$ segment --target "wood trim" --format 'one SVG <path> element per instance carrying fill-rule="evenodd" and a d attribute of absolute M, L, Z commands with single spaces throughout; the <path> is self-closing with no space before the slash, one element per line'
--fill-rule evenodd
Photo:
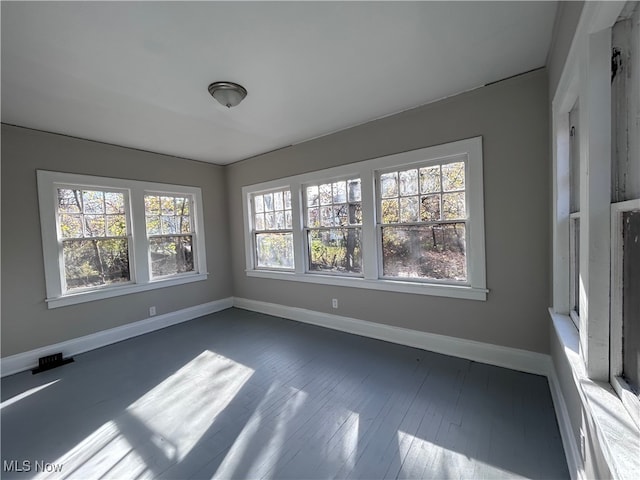
<path fill-rule="evenodd" d="M 324 327 L 434 352 L 524 372 L 547 376 L 552 365 L 549 355 L 513 348 L 442 335 L 408 329 L 342 316 L 244 298 L 234 297 L 233 306 L 239 308 Z"/>
<path fill-rule="evenodd" d="M 14 374 L 37 366 L 38 358 L 61 351 L 65 357 L 75 355 L 154 331 L 232 307 L 233 303 L 232 296 L 222 299 L 198 305 L 113 328 L 54 344 L 13 355 L 0 359 L 0 368 L 2 377 Z"/>

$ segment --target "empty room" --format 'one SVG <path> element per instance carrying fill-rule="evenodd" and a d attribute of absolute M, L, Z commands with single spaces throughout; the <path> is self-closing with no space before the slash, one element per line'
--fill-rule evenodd
<path fill-rule="evenodd" d="M 95 479 L 637 479 L 640 464 L 640 6 L 633 1 L 307 2 L 37 2 L 1 1 L 1 283 L 0 418 L 2 478 Z"/>

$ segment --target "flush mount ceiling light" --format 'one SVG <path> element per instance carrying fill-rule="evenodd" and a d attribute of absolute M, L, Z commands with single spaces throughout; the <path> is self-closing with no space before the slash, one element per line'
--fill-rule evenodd
<path fill-rule="evenodd" d="M 208 88 L 209 93 L 221 104 L 229 108 L 236 106 L 246 97 L 247 93 L 245 88 L 238 84 L 230 82 L 214 82 L 209 85 Z"/>

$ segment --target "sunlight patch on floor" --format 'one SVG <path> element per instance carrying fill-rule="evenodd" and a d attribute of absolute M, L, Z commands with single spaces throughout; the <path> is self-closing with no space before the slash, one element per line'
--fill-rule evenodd
<path fill-rule="evenodd" d="M 255 371 L 220 355 L 209 351 L 205 351 L 137 400 L 115 419 L 106 423 L 53 463 L 64 465 L 62 477 L 58 473 L 55 478 L 97 478 L 105 476 L 111 478 L 146 476 L 156 476 L 173 464 L 182 460 L 209 430 L 216 419 Z"/>
<path fill-rule="evenodd" d="M 177 461 L 182 460 L 212 424 L 254 372 L 252 369 L 211 351 L 205 351 L 188 364 L 131 405 L 127 411 L 154 433 L 153 439 L 161 448 L 166 439 L 170 444 L 166 453 L 174 456 Z"/>
<path fill-rule="evenodd" d="M 58 382 L 60 380 L 58 379 L 51 382 L 32 388 L 5 401 L 0 404 L 0 410 L 5 408 L 25 398 Z"/>
<path fill-rule="evenodd" d="M 515 473 L 481 461 L 421 438 L 398 430 L 398 448 L 402 462 L 402 467 L 397 478 L 477 478 L 525 478 Z"/>
<path fill-rule="evenodd" d="M 261 402 L 245 425 L 215 473 L 214 478 L 236 478 L 239 474 L 243 478 L 260 478 L 272 469 L 282 454 L 282 446 L 288 434 L 288 428 L 293 419 L 303 407 L 308 397 L 307 393 L 292 387 L 284 387 L 288 394 L 285 398 L 281 399 L 283 388 L 274 382 L 270 387 Z M 268 419 L 277 418 L 277 422 L 268 424 L 263 423 L 264 418 Z M 240 472 L 239 468 L 248 466 L 246 473 Z M 272 412 L 265 413 L 265 410 L 278 410 L 276 415 Z"/>

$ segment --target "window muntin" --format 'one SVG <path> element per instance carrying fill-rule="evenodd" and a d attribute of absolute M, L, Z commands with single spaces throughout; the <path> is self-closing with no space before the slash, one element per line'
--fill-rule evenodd
<path fill-rule="evenodd" d="M 193 203 L 191 196 L 169 194 L 165 193 L 148 193 L 144 195 L 146 231 L 149 245 L 149 253 L 152 278 L 194 272 L 194 235 L 191 203 Z"/>
<path fill-rule="evenodd" d="M 130 282 L 128 220 L 127 209 L 128 197 L 126 192 L 105 190 L 76 186 L 65 186 L 56 189 L 57 195 L 56 209 L 58 240 L 61 249 L 63 285 L 64 292 L 71 292 L 105 287 Z"/>
<path fill-rule="evenodd" d="M 361 182 L 360 178 L 347 178 L 324 183 L 316 183 L 305 187 L 305 225 L 308 269 L 309 273 L 324 273 L 346 275 L 362 275 L 362 245 L 361 241 L 362 219 L 362 203 Z"/>
<path fill-rule="evenodd" d="M 377 202 L 379 215 L 380 258 L 382 277 L 461 283 L 467 283 L 466 233 L 467 215 L 465 182 L 466 178 L 466 158 L 460 157 L 446 162 L 430 163 L 379 173 Z"/>
<path fill-rule="evenodd" d="M 291 270 L 295 267 L 294 258 L 292 223 L 291 190 L 286 188 L 253 195 L 251 200 L 252 210 L 255 263 L 256 268 Z"/>

